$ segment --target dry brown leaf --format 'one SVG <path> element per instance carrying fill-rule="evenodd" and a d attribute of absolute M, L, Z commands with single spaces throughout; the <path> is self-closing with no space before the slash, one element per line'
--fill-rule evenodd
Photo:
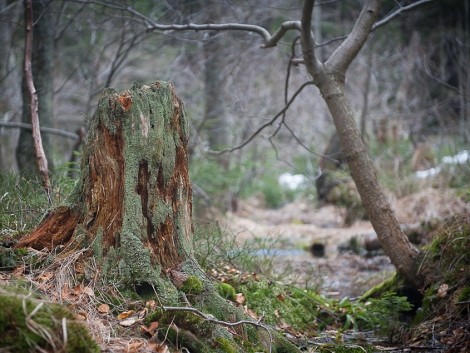
<path fill-rule="evenodd" d="M 241 293 L 237 293 L 235 296 L 235 302 L 239 304 L 244 304 L 246 299 L 245 298 L 243 294 Z"/>
<path fill-rule="evenodd" d="M 119 322 L 120 325 L 124 327 L 129 327 L 133 325 L 137 322 L 136 318 L 132 317 L 127 319 L 126 319 Z"/>
<path fill-rule="evenodd" d="M 154 300 L 150 300 L 146 302 L 146 307 L 152 310 L 154 310 L 156 307 L 156 301 Z"/>
<path fill-rule="evenodd" d="M 99 313 L 105 314 L 109 313 L 110 309 L 109 305 L 105 304 L 100 304 L 97 309 Z"/>
<path fill-rule="evenodd" d="M 252 310 L 248 308 L 245 305 L 245 313 L 251 317 L 255 319 L 258 319 L 258 315 Z"/>
<path fill-rule="evenodd" d="M 276 296 L 276 297 L 279 301 L 284 302 L 285 300 L 285 295 L 284 295 L 281 293 Z"/>
<path fill-rule="evenodd" d="M 151 322 L 148 326 L 142 325 L 141 326 L 141 330 L 143 333 L 147 333 L 151 336 L 153 336 L 158 328 L 159 324 L 158 322 Z"/>
<path fill-rule="evenodd" d="M 157 353 L 170 353 L 170 352 L 167 345 L 155 343 L 154 342 L 150 342 L 147 347 Z"/>
<path fill-rule="evenodd" d="M 86 316 L 83 312 L 79 313 L 75 313 L 74 316 L 76 320 L 81 321 L 85 321 L 87 317 Z"/>
<path fill-rule="evenodd" d="M 128 310 L 130 311 L 127 311 L 120 313 L 117 317 L 118 320 L 123 320 L 127 318 L 135 313 L 136 312 L 132 310 Z"/>
<path fill-rule="evenodd" d="M 17 267 L 12 271 L 13 278 L 14 277 L 18 277 L 24 275 L 25 271 L 25 265 L 21 265 Z"/>
<path fill-rule="evenodd" d="M 47 272 L 43 272 L 36 278 L 38 282 L 43 283 L 47 281 L 48 281 L 54 277 L 54 273 L 50 271 L 45 271 Z"/>
<path fill-rule="evenodd" d="M 127 344 L 126 351 L 128 353 L 134 353 L 138 352 L 139 349 L 143 346 L 144 342 L 142 341 L 132 342 L 132 341 Z"/>
<path fill-rule="evenodd" d="M 448 285 L 444 283 L 439 288 L 437 292 L 437 297 L 442 298 L 444 298 L 447 294 L 447 290 L 448 292 L 449 287 Z"/>
<path fill-rule="evenodd" d="M 95 296 L 94 291 L 92 288 L 87 286 L 88 287 L 84 287 L 83 292 L 88 295 L 88 296 L 93 297 Z"/>

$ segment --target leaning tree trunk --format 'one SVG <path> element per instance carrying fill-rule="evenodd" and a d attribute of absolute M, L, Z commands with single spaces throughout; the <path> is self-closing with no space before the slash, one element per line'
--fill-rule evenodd
<path fill-rule="evenodd" d="M 192 238 L 192 191 L 189 178 L 187 156 L 188 126 L 181 101 L 176 95 L 172 84 L 157 82 L 149 86 L 135 86 L 130 90 L 119 93 L 112 89 L 107 89 L 101 97 L 95 117 L 89 121 L 89 130 L 83 150 L 80 179 L 66 204 L 51 211 L 34 231 L 20 240 L 16 247 L 53 248 L 59 245 L 69 245 L 72 249 L 78 246 L 91 248 L 101 276 L 110 283 L 118 283 L 146 294 L 157 294 L 159 303 L 165 308 L 177 306 L 189 301 L 202 312 L 209 313 L 220 320 L 231 322 L 244 318 L 243 313 L 220 297 L 193 257 Z M 212 334 L 204 339 L 216 348 L 219 341 L 232 338 L 227 331 L 203 323 L 197 326 L 197 330 L 207 332 L 209 326 Z M 193 332 L 187 337 L 194 337 L 202 333 L 194 331 L 194 318 L 188 319 L 181 315 L 173 316 L 163 313 L 159 323 L 165 322 L 165 316 L 170 322 Z M 264 333 L 251 327 L 243 328 L 244 335 L 250 335 L 253 341 L 264 342 Z M 284 340 L 276 338 L 273 351 L 282 346 L 286 352 L 299 352 Z M 211 351 L 203 340 L 196 344 L 195 351 Z"/>

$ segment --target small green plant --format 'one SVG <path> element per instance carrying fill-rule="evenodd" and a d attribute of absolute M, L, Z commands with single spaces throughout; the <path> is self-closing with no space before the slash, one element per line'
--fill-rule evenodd
<path fill-rule="evenodd" d="M 200 279 L 193 275 L 191 275 L 183 282 L 182 291 L 187 294 L 191 294 L 195 295 L 200 294 L 203 290 L 203 285 Z"/>
<path fill-rule="evenodd" d="M 230 284 L 226 283 L 218 283 L 217 287 L 219 295 L 226 299 L 231 300 L 235 300 L 236 296 L 236 292 L 234 288 Z"/>

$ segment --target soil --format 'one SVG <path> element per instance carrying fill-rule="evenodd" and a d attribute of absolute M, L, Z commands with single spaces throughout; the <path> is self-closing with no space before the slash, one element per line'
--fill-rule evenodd
<path fill-rule="evenodd" d="M 299 286 L 314 287 L 324 294 L 331 297 L 357 297 L 373 286 L 387 278 L 395 271 L 388 257 L 384 255 L 379 247 L 373 246 L 374 251 L 367 251 L 365 248 L 378 243 L 376 234 L 369 221 L 358 221 L 348 227 L 344 226 L 345 209 L 335 206 L 314 207 L 313 202 L 297 201 L 275 210 L 263 208 L 261 200 L 254 198 L 240 202 L 237 213 L 227 213 L 220 223 L 236 236 L 236 240 L 240 243 L 248 242 L 259 248 L 257 255 L 267 257 L 272 261 L 273 272 L 294 283 Z M 404 198 L 391 200 L 398 219 L 403 228 L 415 228 L 437 219 L 443 219 L 456 214 L 470 211 L 470 205 L 463 202 L 452 192 L 433 189 L 427 189 L 416 194 L 408 195 Z M 315 243 L 315 257 L 311 251 Z"/>

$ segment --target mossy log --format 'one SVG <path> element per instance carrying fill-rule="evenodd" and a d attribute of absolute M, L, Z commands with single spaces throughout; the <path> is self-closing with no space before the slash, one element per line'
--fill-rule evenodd
<path fill-rule="evenodd" d="M 87 247 L 91 249 L 101 276 L 111 283 L 117 283 L 136 290 L 141 295 L 157 295 L 159 303 L 163 306 L 187 305 L 188 300 L 196 308 L 221 320 L 238 321 L 244 317 L 243 312 L 219 296 L 215 287 L 200 268 L 193 256 L 192 237 L 192 192 L 188 170 L 187 146 L 188 138 L 188 124 L 181 101 L 170 83 L 157 82 L 149 86 L 134 85 L 131 89 L 119 93 L 112 89 L 106 89 L 100 100 L 96 114 L 88 123 L 88 132 L 83 151 L 80 177 L 74 190 L 65 204 L 49 212 L 36 229 L 21 239 L 16 247 L 53 248 L 62 245 L 66 248 Z M 180 321 L 182 328 L 191 330 L 192 334 L 211 338 L 215 351 L 221 351 L 216 337 L 233 340 L 234 336 L 224 328 L 213 327 L 208 335 L 207 325 L 182 326 L 193 314 L 188 312 Z M 240 333 L 240 337 L 250 337 L 249 342 L 257 345 L 265 341 L 262 331 L 251 328 Z M 279 339 L 269 344 L 274 352 L 299 352 L 296 348 Z M 178 325 L 177 318 L 172 323 Z M 240 347 L 234 351 L 244 351 Z"/>

